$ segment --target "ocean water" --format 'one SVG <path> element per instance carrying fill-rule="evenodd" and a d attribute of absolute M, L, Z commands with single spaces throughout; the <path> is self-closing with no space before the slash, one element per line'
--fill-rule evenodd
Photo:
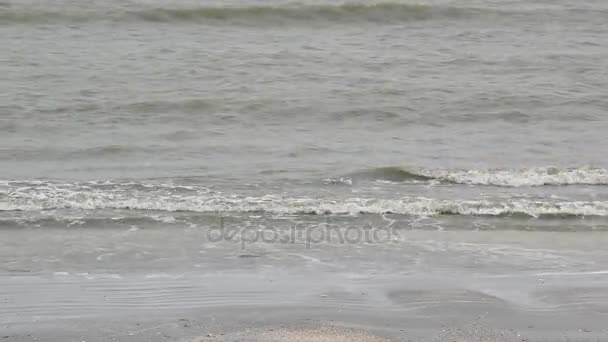
<path fill-rule="evenodd" d="M 242 340 L 256 331 L 268 334 L 290 327 L 340 325 L 365 329 L 400 340 L 449 340 L 504 341 L 605 340 L 608 289 L 608 1 L 602 0 L 96 0 L 0 0 L 0 324 L 5 341 L 41 340 L 132 341 L 181 340 Z"/>
<path fill-rule="evenodd" d="M 608 229 L 608 3 L 604 1 L 539 0 L 333 1 L 80 0 L 5 0 L 0 3 L 0 224 L 1 228 L 136 228 L 177 226 L 204 229 L 224 218 L 269 229 L 285 222 L 337 222 L 345 226 L 388 225 L 402 229 L 587 231 Z"/>

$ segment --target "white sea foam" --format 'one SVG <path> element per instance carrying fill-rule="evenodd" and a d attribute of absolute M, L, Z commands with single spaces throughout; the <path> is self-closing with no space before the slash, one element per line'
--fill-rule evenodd
<path fill-rule="evenodd" d="M 108 209 L 135 210 L 145 210 L 171 212 L 181 211 L 190 212 L 261 212 L 277 214 L 370 214 L 392 213 L 415 216 L 454 215 L 478 215 L 499 216 L 503 215 L 552 216 L 608 216 L 608 201 L 568 201 L 561 199 L 534 200 L 517 198 L 509 198 L 497 200 L 475 200 L 439 199 L 419 197 L 385 198 L 319 198 L 270 195 L 255 197 L 216 193 L 192 193 L 157 191 L 128 191 L 124 189 L 99 189 L 76 186 L 54 188 L 47 184 L 41 186 L 33 186 L 25 190 L 14 190 L 8 193 L 6 201 L 0 202 L 0 211 L 36 211 L 62 209 L 85 210 Z"/>
<path fill-rule="evenodd" d="M 433 184 L 442 183 L 511 187 L 533 186 L 586 185 L 608 185 L 608 170 L 601 168 L 584 167 L 578 168 L 569 168 L 541 167 L 521 169 L 436 169 L 386 167 L 379 167 L 352 173 L 342 177 L 325 180 L 325 184 L 338 184 L 349 185 L 362 180 L 372 180 L 377 182 L 390 184 L 397 183 L 410 183 L 414 184 L 427 183 Z"/>
<path fill-rule="evenodd" d="M 552 167 L 540 167 L 535 168 L 512 170 L 491 169 L 485 170 L 421 170 L 420 174 L 430 178 L 461 184 L 483 185 L 506 186 L 510 187 L 531 186 L 556 185 L 608 185 L 608 170 L 601 168 L 582 168 L 560 169 Z"/>

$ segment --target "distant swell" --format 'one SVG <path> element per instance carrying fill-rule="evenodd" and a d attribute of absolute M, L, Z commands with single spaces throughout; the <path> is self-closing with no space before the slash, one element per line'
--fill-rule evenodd
<path fill-rule="evenodd" d="M 396 182 L 419 181 L 436 181 L 460 184 L 481 185 L 510 187 L 533 186 L 588 185 L 608 185 L 608 170 L 600 168 L 576 168 L 562 169 L 551 167 L 544 167 L 524 169 L 451 170 L 436 170 L 428 169 L 408 170 L 396 167 L 383 167 L 355 173 L 339 178 L 339 182 L 344 183 L 360 180 L 375 180 Z"/>
<path fill-rule="evenodd" d="M 283 23 L 291 21 L 325 21 L 330 22 L 353 21 L 367 21 L 376 22 L 422 20 L 438 17 L 460 17 L 472 14 L 472 10 L 421 5 L 412 5 L 388 3 L 370 5 L 362 4 L 347 4 L 334 6 L 328 5 L 288 7 L 269 7 L 265 6 L 238 8 L 210 8 L 188 9 L 160 9 L 143 12 L 137 14 L 141 19 L 155 21 L 191 21 L 209 19 L 213 20 L 251 22 L 257 21 L 269 23 Z"/>
<path fill-rule="evenodd" d="M 414 216 L 458 215 L 471 216 L 504 216 L 559 217 L 608 216 L 608 201 L 564 201 L 509 199 L 493 201 L 485 200 L 448 200 L 418 197 L 407 197 L 396 199 L 368 198 L 346 198 L 338 199 L 299 197 L 272 195 L 253 197 L 215 192 L 203 188 L 187 187 L 156 186 L 130 183 L 121 184 L 89 183 L 75 185 L 65 184 L 53 184 L 41 182 L 32 184 L 7 184 L 6 195 L 0 194 L 0 211 L 44 211 L 60 209 L 85 210 L 143 210 L 173 212 L 227 213 L 232 212 L 259 212 L 275 214 L 381 214 L 389 213 Z"/>
<path fill-rule="evenodd" d="M 450 19 L 467 18 L 484 13 L 498 15 L 495 11 L 478 9 L 409 4 L 391 3 L 381 3 L 377 4 L 353 4 L 331 5 L 226 7 L 172 8 L 162 8 L 142 9 L 113 13 L 89 11 L 85 13 L 47 12 L 33 12 L 14 10 L 7 10 L 0 14 L 0 22 L 34 22 L 65 21 L 80 22 L 106 20 L 119 21 L 127 21 L 138 20 L 154 22 L 225 22 L 234 24 L 257 25 L 268 25 L 287 24 L 295 22 L 306 24 L 324 22 L 329 23 L 352 22 L 374 22 L 378 23 L 397 22 L 436 19 Z"/>

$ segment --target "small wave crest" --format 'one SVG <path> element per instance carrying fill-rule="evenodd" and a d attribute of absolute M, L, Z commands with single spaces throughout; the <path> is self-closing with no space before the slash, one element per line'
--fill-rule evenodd
<path fill-rule="evenodd" d="M 382 167 L 355 173 L 342 178 L 353 180 L 371 180 L 397 182 L 426 181 L 436 181 L 459 184 L 474 185 L 500 186 L 507 187 L 540 186 L 581 185 L 608 185 L 608 170 L 601 168 L 577 168 L 561 169 L 553 167 L 544 167 L 524 169 L 498 169 L 476 170 L 432 170 L 428 169 L 410 170 L 394 167 Z"/>
<path fill-rule="evenodd" d="M 283 25 L 296 22 L 303 23 L 320 22 L 333 23 L 356 22 L 373 22 L 377 23 L 400 22 L 435 19 L 454 19 L 470 17 L 484 11 L 479 9 L 414 4 L 392 3 L 391 2 L 372 4 L 356 3 L 333 5 L 268 6 L 232 7 L 165 8 L 138 9 L 117 13 L 102 12 L 98 13 L 89 11 L 85 13 L 49 12 L 18 11 L 14 10 L 5 11 L 0 14 L 0 22 L 18 22 L 16 23 L 59 21 L 83 22 L 104 20 L 119 21 L 127 21 L 138 20 L 154 22 L 225 22 L 233 24 L 258 25 Z"/>
<path fill-rule="evenodd" d="M 415 216 L 457 215 L 470 216 L 498 216 L 561 217 L 608 216 L 608 201 L 565 201 L 514 199 L 494 200 L 452 200 L 415 197 L 406 197 L 395 199 L 371 198 L 318 198 L 271 195 L 255 197 L 192 189 L 179 189 L 173 190 L 169 187 L 116 186 L 107 188 L 101 188 L 89 185 L 67 186 L 56 186 L 52 184 L 42 183 L 34 185 L 14 187 L 10 185 L 6 195 L 0 195 L 0 211 L 36 211 L 66 209 L 81 210 L 139 210 L 173 212 L 227 213 L 234 212 L 259 212 L 275 214 L 344 214 L 348 215 L 365 214 L 397 214 Z"/>
<path fill-rule="evenodd" d="M 182 21 L 215 20 L 241 22 L 245 23 L 249 22 L 282 23 L 293 21 L 324 21 L 328 22 L 361 21 L 379 22 L 396 21 L 423 20 L 438 16 L 451 17 L 467 15 L 467 11 L 463 9 L 434 7 L 423 5 L 412 5 L 393 3 L 381 3 L 379 4 L 354 4 L 332 5 L 280 7 L 260 6 L 255 7 L 225 8 L 170 9 L 158 9 L 137 13 L 137 16 L 145 20 L 154 21 Z"/>
<path fill-rule="evenodd" d="M 326 183 L 335 184 L 345 184 L 350 185 L 354 182 L 365 180 L 371 180 L 395 182 L 421 182 L 433 180 L 433 176 L 429 176 L 422 173 L 413 172 L 408 170 L 397 167 L 380 167 L 352 173 L 342 177 L 336 178 L 331 178 L 326 180 Z"/>

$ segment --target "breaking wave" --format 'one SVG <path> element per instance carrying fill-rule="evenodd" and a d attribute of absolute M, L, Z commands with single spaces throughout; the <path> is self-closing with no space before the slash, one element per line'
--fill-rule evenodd
<path fill-rule="evenodd" d="M 0 193 L 0 211 L 41 211 L 63 209 L 88 210 L 141 210 L 175 212 L 225 213 L 234 212 L 260 212 L 276 214 L 384 214 L 388 213 L 415 216 L 460 215 L 469 216 L 501 216 L 562 217 L 608 216 L 608 201 L 565 201 L 514 199 L 494 200 L 450 200 L 419 197 L 406 197 L 395 199 L 369 198 L 318 198 L 271 195 L 252 197 L 211 191 L 203 188 L 160 186 L 133 184 L 126 185 L 114 184 L 59 185 L 41 182 L 34 184 L 9 185 L 5 196 Z"/>
<path fill-rule="evenodd" d="M 364 179 L 396 182 L 421 181 L 436 181 L 460 184 L 499 186 L 507 187 L 576 185 L 608 185 L 608 170 L 601 168 L 578 168 L 560 169 L 552 167 L 544 167 L 524 169 L 453 170 L 408 170 L 395 167 L 383 167 L 359 172 L 340 178 L 342 183 L 347 183 L 348 181 Z"/>

